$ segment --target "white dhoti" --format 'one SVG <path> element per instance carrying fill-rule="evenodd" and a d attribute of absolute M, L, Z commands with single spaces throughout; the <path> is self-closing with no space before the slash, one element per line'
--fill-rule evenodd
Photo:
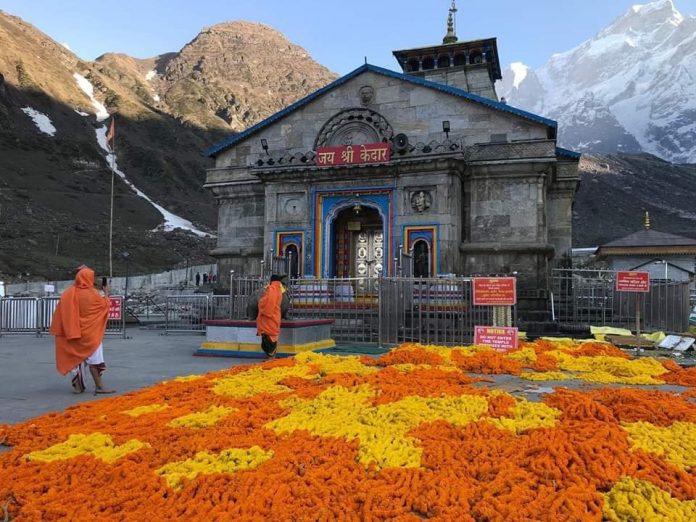
<path fill-rule="evenodd" d="M 105 365 L 103 347 L 103 343 L 100 343 L 96 350 L 86 359 L 71 370 L 72 382 L 73 386 L 77 391 L 84 390 L 85 385 L 84 382 L 84 376 L 87 370 L 88 366 L 94 366 L 98 368 L 100 376 L 105 369 Z"/>

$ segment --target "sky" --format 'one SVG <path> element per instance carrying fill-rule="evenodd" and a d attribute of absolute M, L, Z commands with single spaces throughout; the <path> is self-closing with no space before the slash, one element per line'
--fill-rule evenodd
<path fill-rule="evenodd" d="M 203 27 L 239 19 L 261 22 L 279 30 L 291 41 L 305 48 L 314 59 L 334 72 L 344 75 L 365 62 L 395 70 L 399 68 L 390 51 L 440 43 L 446 31 L 446 20 L 451 0 L 353 0 L 346 2 L 331 0 L 40 0 L 0 0 L 0 9 L 24 19 L 60 43 L 64 43 L 81 58 L 91 60 L 106 52 L 122 52 L 137 58 L 145 58 L 179 50 L 197 35 Z M 520 61 L 535 68 L 546 62 L 554 53 L 567 51 L 591 37 L 635 4 L 648 3 L 632 0 L 458 0 L 457 33 L 461 40 L 497 37 L 501 65 Z M 674 0 L 674 4 L 683 15 L 696 15 L 696 0 Z"/>

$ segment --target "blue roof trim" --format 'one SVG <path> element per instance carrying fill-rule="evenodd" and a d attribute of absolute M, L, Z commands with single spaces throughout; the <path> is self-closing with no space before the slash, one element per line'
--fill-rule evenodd
<path fill-rule="evenodd" d="M 556 154 L 562 156 L 568 157 L 574 159 L 580 159 L 582 154 L 571 150 L 559 147 L 556 147 Z"/>
<path fill-rule="evenodd" d="M 494 100 L 477 95 L 458 88 L 393 71 L 369 64 L 364 64 L 355 70 L 299 100 L 264 120 L 240 133 L 234 135 L 209 149 L 207 153 L 207 157 L 215 157 L 216 155 L 305 105 L 329 91 L 345 83 L 364 72 L 368 71 L 401 80 L 456 96 L 461 97 L 494 109 L 511 114 L 557 129 L 557 122 Z"/>

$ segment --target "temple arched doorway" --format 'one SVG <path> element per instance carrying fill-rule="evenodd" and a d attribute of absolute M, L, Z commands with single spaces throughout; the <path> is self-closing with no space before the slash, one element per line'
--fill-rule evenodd
<path fill-rule="evenodd" d="M 285 257 L 288 261 L 288 274 L 290 278 L 298 278 L 300 275 L 300 260 L 298 248 L 295 244 L 289 244 L 285 249 L 284 253 Z"/>
<path fill-rule="evenodd" d="M 354 277 L 361 278 L 378 277 L 384 268 L 385 242 L 382 217 L 376 208 L 355 203 L 337 213 L 332 226 L 332 277 Z"/>
<path fill-rule="evenodd" d="M 413 273 L 414 277 L 431 277 L 431 261 L 430 248 L 427 241 L 421 239 L 416 241 L 413 246 Z"/>

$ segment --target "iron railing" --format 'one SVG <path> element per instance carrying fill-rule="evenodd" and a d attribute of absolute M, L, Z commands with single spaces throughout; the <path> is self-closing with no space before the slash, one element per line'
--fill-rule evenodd
<path fill-rule="evenodd" d="M 289 283 L 290 313 L 291 318 L 334 320 L 331 336 L 337 341 L 346 343 L 391 345 L 406 342 L 418 342 L 447 345 L 459 345 L 472 343 L 474 325 L 490 326 L 493 320 L 492 307 L 473 307 L 471 303 L 471 278 L 423 278 L 383 277 L 379 278 L 352 278 L 294 279 Z M 234 278 L 231 284 L 230 319 L 250 319 L 247 309 L 250 301 L 257 298 L 265 282 L 257 278 Z"/>
<path fill-rule="evenodd" d="M 0 335 L 33 335 L 40 336 L 49 333 L 51 321 L 59 300 L 59 297 L 23 298 L 6 297 L 0 299 Z M 108 320 L 106 334 L 125 336 L 125 319 L 126 311 L 123 305 L 123 298 L 119 296 L 111 296 L 121 299 L 121 319 Z"/>
<path fill-rule="evenodd" d="M 689 282 L 651 279 L 650 291 L 645 293 L 616 292 L 616 272 L 603 270 L 554 269 L 553 274 L 553 305 L 554 319 L 561 323 L 600 326 L 612 326 L 630 329 L 636 326 L 636 300 L 639 300 L 642 329 L 650 331 L 661 330 L 671 332 L 683 332 L 687 330 L 690 309 L 689 300 Z"/>
<path fill-rule="evenodd" d="M 210 304 L 211 298 L 207 295 L 184 295 L 180 296 L 169 296 L 166 298 L 165 317 L 165 332 L 205 332 L 205 327 L 204 321 L 210 319 Z"/>

